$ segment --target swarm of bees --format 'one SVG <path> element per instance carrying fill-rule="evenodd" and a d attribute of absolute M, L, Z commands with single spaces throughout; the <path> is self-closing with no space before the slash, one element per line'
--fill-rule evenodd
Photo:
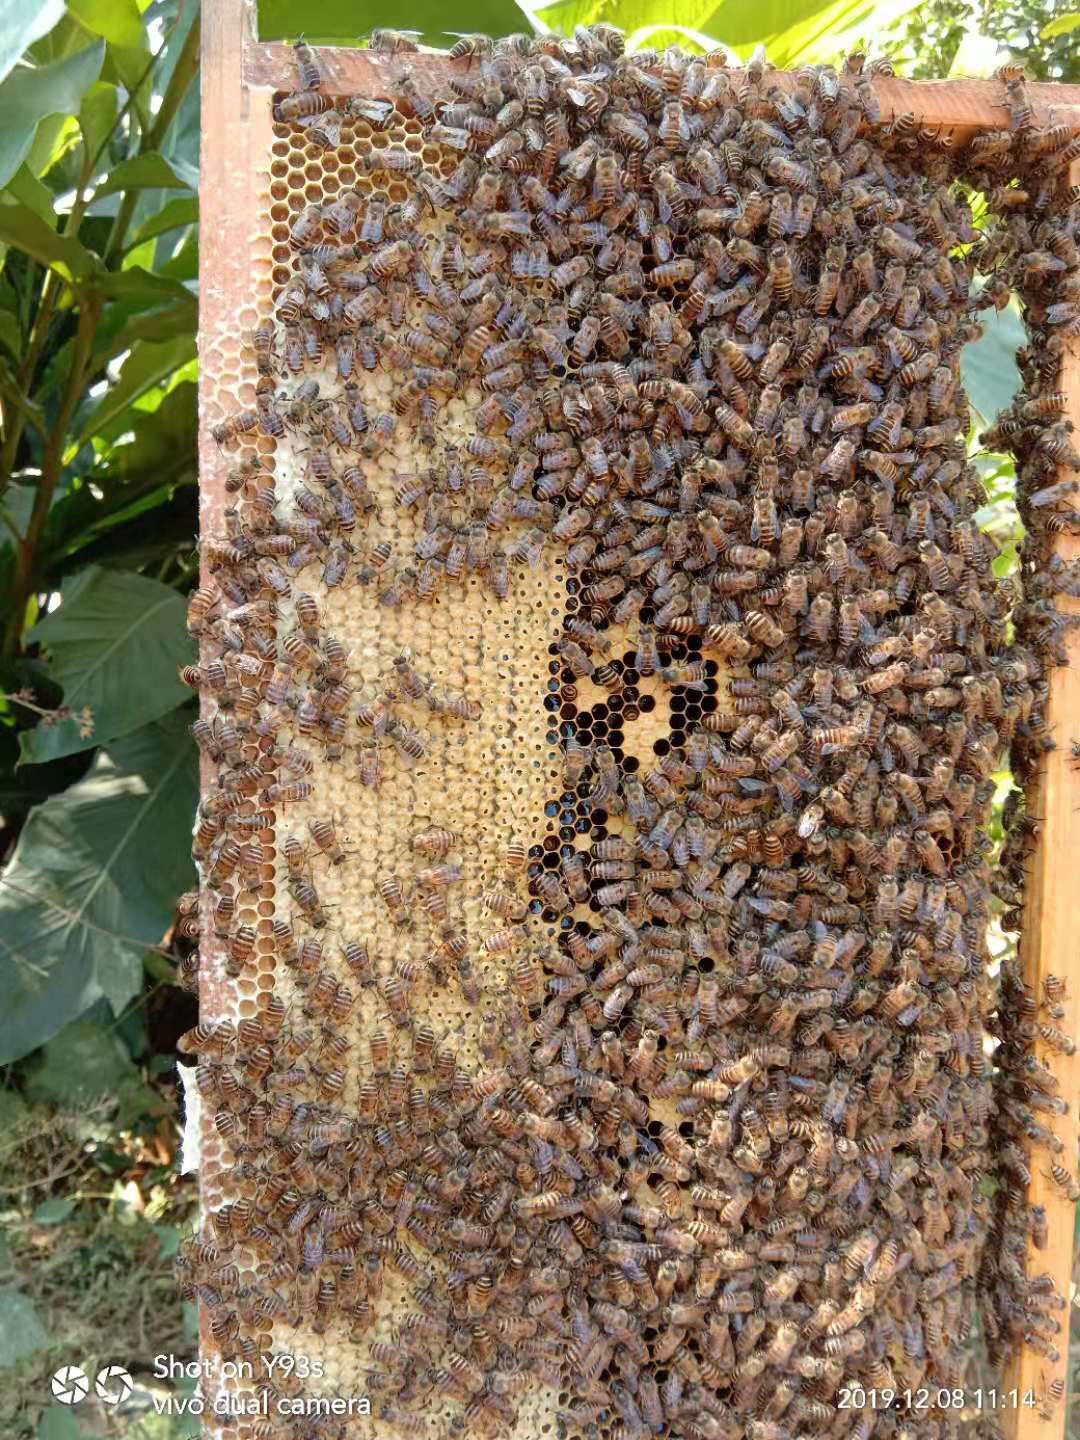
<path fill-rule="evenodd" d="M 842 1409 L 840 1391 L 957 1386 L 981 1286 L 995 1356 L 1021 1339 L 1055 1352 L 1060 1297 L 1023 1267 L 1027 1239 L 1046 1227 L 1024 1204 L 1025 1175 L 1038 1162 L 1075 1184 L 1051 1137 L 1056 1084 L 1030 1043 L 1065 1046 L 1052 993 L 1030 998 L 1010 971 L 998 1001 L 984 943 L 992 885 L 985 829 L 1004 748 L 1030 769 L 1045 742 L 1045 668 L 1062 650 L 1052 594 L 1076 582 L 1048 564 L 1048 536 L 1071 519 L 1073 449 L 1054 394 L 1063 333 L 1077 329 L 1077 202 L 1058 182 L 1077 145 L 1061 127 L 1036 128 L 1020 77 L 1004 74 L 1012 126 L 960 152 L 904 115 L 882 122 L 865 56 L 780 79 L 759 56 L 741 71 L 674 49 L 625 53 L 620 32 L 597 25 L 570 40 L 464 37 L 441 70 L 386 71 L 389 101 L 326 96 L 316 55 L 298 46 L 299 89 L 277 101 L 276 118 L 330 155 L 359 119 L 378 130 L 407 115 L 453 168 L 391 145 L 363 148 L 358 164 L 406 196 L 394 202 L 348 190 L 293 214 L 293 275 L 254 338 L 257 405 L 225 417 L 213 433 L 237 452 L 226 534 L 203 538 L 207 580 L 190 607 L 203 657 L 187 676 L 205 695 L 198 740 L 217 769 L 199 810 L 202 917 L 243 975 L 255 935 L 237 923 L 232 895 L 256 881 L 261 816 L 279 826 L 293 920 L 274 920 L 275 956 L 298 988 L 300 1016 L 272 993 L 253 1020 L 205 1019 L 185 1040 L 217 1133 L 235 1162 L 236 1194 L 184 1248 L 180 1272 L 226 1356 L 256 1356 L 280 1325 L 330 1330 L 367 1349 L 366 1383 L 382 1422 L 408 1430 L 451 1401 L 460 1434 L 509 1434 L 530 1385 L 563 1391 L 563 1432 L 728 1440 L 901 1432 L 900 1413 Z M 382 874 L 377 889 L 395 928 L 408 929 L 417 905 L 443 930 L 428 962 L 380 971 L 363 939 L 341 936 L 317 889 L 320 867 L 350 864 L 332 814 L 290 832 L 288 806 L 311 798 L 311 747 L 356 766 L 349 783 L 376 786 L 384 747 L 426 764 L 422 723 L 479 723 L 475 701 L 437 688 L 405 650 L 370 696 L 321 618 L 319 590 L 372 586 L 385 607 L 424 606 L 472 578 L 505 600 L 513 569 L 560 554 L 572 579 L 552 663 L 564 719 L 560 844 L 514 845 L 483 899 L 493 925 L 481 936 L 447 923 L 464 838 L 438 824 L 415 829 L 416 875 Z M 1034 330 L 1024 393 L 996 430 L 1020 458 L 1032 590 L 1021 606 L 994 576 L 958 363 L 984 304 L 1017 287 Z M 414 554 L 399 557 L 381 533 L 369 468 L 404 426 L 428 462 L 395 496 L 423 521 Z M 482 1069 L 472 1073 L 414 1006 L 421 985 L 453 986 L 486 1011 Z M 297 429 L 309 439 L 303 485 L 284 499 L 250 444 Z M 653 688 L 668 694 L 673 728 L 642 768 L 626 738 Z M 989 192 L 1001 225 L 982 236 L 953 181 L 962 174 Z M 466 392 L 478 395 L 466 444 L 444 440 L 439 416 Z M 387 1274 L 406 1291 L 389 1340 L 371 1340 Z M 362 377 L 381 369 L 394 375 L 393 414 L 368 409 Z M 375 985 L 386 1021 L 358 1034 L 355 995 Z M 482 953 L 505 962 L 506 986 L 484 993 L 471 962 Z M 996 1029 L 1008 1060 L 996 1100 L 983 1042 Z M 1004 869 L 1016 908 L 1024 843 L 1016 826 Z M 381 31 L 373 46 L 391 61 L 416 49 L 412 37 Z M 349 1433 L 275 1419 L 266 1436 Z M 585 681 L 607 700 L 574 709 Z M 946 1413 L 919 1432 L 954 1433 Z"/>

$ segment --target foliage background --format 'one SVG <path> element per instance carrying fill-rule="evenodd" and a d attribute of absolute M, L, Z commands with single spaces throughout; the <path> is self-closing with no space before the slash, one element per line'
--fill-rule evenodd
<path fill-rule="evenodd" d="M 175 897 L 195 881 L 188 852 L 197 785 L 192 702 L 176 671 L 193 656 L 184 625 L 185 595 L 195 582 L 198 199 L 198 0 L 0 0 L 0 994 L 0 1428 L 21 1440 L 121 1434 L 142 1440 L 188 1433 L 192 1423 L 153 1415 L 150 1372 L 155 1353 L 194 1354 L 194 1323 L 174 1295 L 169 1260 L 193 1215 L 192 1185 L 176 1176 L 175 1040 L 194 1020 L 193 1000 L 174 984 L 184 944 L 176 932 Z M 1080 81 L 1080 12 L 1059 0 L 694 0 L 677 6 L 646 0 L 462 0 L 453 12 L 457 30 L 504 34 L 527 27 L 564 33 L 599 19 L 626 29 L 633 45 L 725 43 L 742 60 L 762 41 L 778 67 L 833 59 L 860 40 L 912 77 L 983 74 L 1015 55 L 1035 79 Z M 967 350 L 964 369 L 976 419 L 970 443 L 988 490 L 980 520 L 1002 545 L 999 574 L 1014 570 L 1019 532 L 1011 461 L 979 450 L 977 434 L 1013 393 L 1020 315 L 990 311 L 984 338 Z M 47 1377 L 61 1364 L 99 1365 L 123 1362 L 141 1383 L 123 1413 L 50 1404 Z M 367 0 L 365 24 L 413 24 L 428 43 L 447 44 L 443 0 Z M 355 0 L 322 0 L 303 16 L 307 39 L 355 43 Z M 261 34 L 295 39 L 296 0 L 259 0 Z"/>

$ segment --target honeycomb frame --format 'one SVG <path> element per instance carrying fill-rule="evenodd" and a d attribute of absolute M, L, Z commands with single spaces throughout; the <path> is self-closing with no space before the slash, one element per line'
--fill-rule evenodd
<path fill-rule="evenodd" d="M 266 190 L 259 192 L 252 207 L 251 174 L 259 169 L 259 157 L 281 140 L 273 134 L 268 98 L 286 83 L 284 72 L 292 57 L 273 47 L 254 46 L 239 35 L 246 83 L 239 95 L 240 121 L 228 118 L 228 103 L 217 115 L 230 130 L 221 191 L 203 211 L 210 222 L 204 229 L 204 274 L 211 282 L 204 294 L 200 347 L 203 360 L 202 464 L 203 468 L 202 516 L 204 533 L 219 529 L 224 503 L 222 484 L 225 463 L 208 437 L 209 429 L 229 407 L 219 397 L 228 389 L 231 402 L 249 403 L 254 391 L 245 389 L 245 364 L 236 321 L 252 320 L 283 276 L 274 272 L 274 263 L 284 264 L 284 258 L 267 252 L 258 230 L 261 217 L 280 202 L 274 193 L 273 160 Z M 360 92 L 369 86 L 377 92 L 380 60 L 341 51 L 339 59 L 330 54 L 327 89 L 346 89 L 346 78 Z M 228 1013 L 222 954 L 205 940 L 202 978 L 203 998 L 215 1014 Z M 261 892 L 240 898 L 258 923 L 267 921 L 282 876 L 274 847 L 268 843 Z M 372 646 L 375 669 L 390 662 L 391 654 L 405 639 L 416 646 L 414 637 L 396 634 L 388 627 L 360 642 Z M 1039 878 L 1054 865 L 1050 835 L 1044 833 L 1033 887 L 1037 895 L 1049 888 L 1050 881 Z M 215 1163 L 220 1163 L 212 1136 L 205 1137 L 202 1178 L 212 1199 Z M 556 608 L 561 598 L 559 590 L 543 591 L 543 577 L 539 578 L 535 603 L 540 610 Z M 1035 943 L 1038 952 L 1028 960 L 1030 970 L 1047 970 L 1044 939 L 1027 942 L 1029 953 Z M 542 753 L 546 748 L 549 784 L 554 750 L 547 740 L 532 740 Z M 207 18 L 208 48 L 214 45 L 214 31 L 217 23 L 216 6 Z M 926 86 L 920 88 L 932 115 L 935 102 L 940 106 L 942 91 L 929 99 Z M 1071 823 L 1061 814 L 1047 824 L 1060 831 Z M 1067 695 L 1058 707 L 1063 715 L 1077 712 Z M 657 717 L 655 735 L 665 730 L 669 717 Z M 548 793 L 540 783 L 532 798 L 547 801 Z M 212 209 L 216 209 L 223 222 L 214 234 Z M 452 681 L 461 671 L 446 668 L 442 677 Z M 1044 87 L 1060 102 L 1062 87 Z M 208 83 L 208 106 L 215 106 L 212 83 Z M 979 114 L 981 101 L 969 100 L 972 113 Z M 478 676 L 465 674 L 466 690 L 470 680 L 476 685 Z M 334 65 L 340 66 L 339 84 L 335 86 Z M 980 123 L 961 115 L 958 124 Z M 434 652 L 416 650 L 426 661 Z M 642 729 L 641 735 L 646 744 L 653 738 Z M 543 1422 L 534 1416 L 537 1431 L 542 1431 Z M 1061 1073 L 1061 1061 L 1054 1056 L 1054 1067 Z M 441 61 L 423 59 L 422 64 L 438 65 Z M 250 15 L 244 15 L 243 26 L 250 25 Z M 1068 554 L 1067 540 L 1058 547 Z M 486 806 L 478 805 L 478 812 L 488 813 Z M 964 107 L 953 105 L 954 114 Z M 516 827 L 504 827 L 504 835 Z M 507 744 L 515 743 L 508 733 Z"/>

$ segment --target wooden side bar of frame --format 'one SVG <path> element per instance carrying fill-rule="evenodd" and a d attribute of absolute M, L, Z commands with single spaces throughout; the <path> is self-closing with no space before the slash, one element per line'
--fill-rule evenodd
<path fill-rule="evenodd" d="M 220 529 L 225 502 L 225 462 L 209 431 L 223 373 L 210 357 L 218 336 L 235 330 L 238 316 L 253 301 L 252 244 L 258 209 L 254 185 L 269 139 L 267 94 L 294 87 L 295 63 L 291 47 L 256 41 L 254 0 L 203 0 L 200 356 L 200 425 L 201 525 L 204 533 Z M 1072 757 L 1072 741 L 1080 739 L 1080 630 L 1073 630 L 1065 642 L 1073 664 L 1051 672 L 1047 724 L 1058 745 L 1048 753 L 1027 806 L 1042 825 L 1027 880 L 1021 955 L 1026 983 L 1041 1001 L 1048 976 L 1064 984 L 1064 1017 L 1054 1022 L 1067 1036 L 1080 1036 L 1080 772 Z M 1061 1332 L 1049 1339 L 1058 1359 L 1027 1346 L 1010 1364 L 1000 1393 L 982 1395 L 983 1409 L 994 1405 L 1008 1440 L 1058 1440 L 1066 1431 L 1069 1303 L 1053 1315 Z M 940 127 L 960 145 L 980 131 L 1008 125 L 1002 86 L 994 81 L 964 79 L 915 82 L 880 76 L 874 83 L 884 120 L 912 112 L 920 126 Z M 1046 1207 L 1050 1229 L 1045 1249 L 1030 1249 L 1030 1275 L 1048 1275 L 1067 1302 L 1071 1301 L 1075 1207 L 1050 1173 L 1047 1151 L 1035 1153 L 1028 1203 Z M 379 96 L 385 92 L 385 77 L 407 65 L 432 77 L 453 64 L 439 52 L 391 57 L 354 49 L 319 49 L 328 91 Z M 1062 1149 L 1058 1160 L 1071 1177 L 1077 1164 L 1080 1053 L 1067 1055 L 1038 1039 L 1035 1053 L 1056 1075 L 1069 1112 L 1053 1120 Z M 1031 84 L 1026 88 L 1038 124 L 1065 123 L 1080 134 L 1080 85 Z M 205 916 L 200 983 L 204 1014 L 220 1014 L 225 992 L 224 960 Z M 1067 414 L 1080 436 L 1080 339 L 1069 340 L 1060 386 L 1067 396 Z M 1066 563 L 1080 559 L 1080 535 L 1066 530 L 1057 538 L 1056 551 Z M 1062 610 L 1080 615 L 1080 599 L 1058 598 Z M 1070 183 L 1080 183 L 1080 162 L 1071 168 Z M 777 70 L 771 78 L 783 85 L 793 77 Z M 1062 1398 L 1050 1404 L 1057 1382 L 1063 1386 Z M 212 1142 L 212 1125 L 203 1136 Z"/>
<path fill-rule="evenodd" d="M 1020 951 L 1025 982 L 1039 1003 L 1044 1000 L 1046 983 L 1062 982 L 1064 1017 L 1049 1022 L 1073 1039 L 1080 1037 L 1080 898 L 1077 881 L 1080 850 L 1080 772 L 1072 753 L 1073 740 L 1080 740 L 1080 627 L 1065 638 L 1071 664 L 1051 670 L 1046 726 L 1057 746 L 1047 754 L 1028 801 L 1028 814 L 1039 819 L 1040 830 L 1025 884 L 1025 909 Z M 1048 1275 L 1066 1302 L 1065 1309 L 1051 1313 L 1061 1330 L 1045 1337 L 1059 1358 L 1054 1359 L 1030 1344 L 1021 1350 L 1006 1371 L 1001 1419 L 1010 1440 L 1054 1440 L 1066 1431 L 1069 1339 L 1074 1249 L 1074 1204 L 1049 1171 L 1052 1158 L 1073 1178 L 1080 1135 L 1080 1050 L 1069 1056 L 1038 1037 L 1035 1054 L 1058 1078 L 1058 1094 L 1069 1106 L 1064 1116 L 1044 1116 L 1063 1145 L 1059 1155 L 1052 1157 L 1045 1148 L 1035 1149 L 1027 1202 L 1046 1207 L 1049 1234 L 1043 1250 L 1029 1243 L 1028 1276 Z M 1066 414 L 1080 434 L 1080 337 L 1067 340 L 1059 387 L 1066 394 Z M 1057 538 L 1055 551 L 1065 563 L 1080 560 L 1080 534 L 1065 529 Z M 1056 603 L 1063 612 L 1080 616 L 1080 599 L 1059 595 Z M 1080 162 L 1070 166 L 1068 184 L 1080 183 Z M 1062 1398 L 1051 1403 L 1055 1381 L 1062 1385 Z M 1024 1403 L 1025 1396 L 1034 1397 L 1035 1405 Z M 1050 1018 L 1041 1009 L 1040 1022 Z M 1060 479 L 1073 476 L 1063 469 Z"/>

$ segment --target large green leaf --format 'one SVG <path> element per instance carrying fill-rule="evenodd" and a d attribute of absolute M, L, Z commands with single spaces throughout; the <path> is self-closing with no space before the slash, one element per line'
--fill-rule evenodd
<path fill-rule="evenodd" d="M 2 204 L 0 208 L 0 241 L 15 247 L 70 279 L 79 279 L 88 275 L 100 262 L 73 236 L 59 235 L 37 212 L 22 204 Z"/>
<path fill-rule="evenodd" d="M 25 1357 L 49 1346 L 50 1338 L 31 1299 L 15 1289 L 4 1287 L 0 1292 L 0 1368 L 9 1368 Z"/>
<path fill-rule="evenodd" d="M 137 0 L 68 0 L 68 11 L 89 33 L 102 36 L 108 43 L 105 78 L 119 82 L 131 93 L 141 122 L 145 123 L 149 89 L 148 83 L 151 60 L 147 33 Z"/>
<path fill-rule="evenodd" d="M 118 378 L 84 420 L 79 432 L 69 447 L 69 454 L 75 453 L 96 433 L 104 429 L 134 401 L 193 359 L 196 353 L 195 336 L 193 332 L 159 342 L 141 341 L 134 344 L 120 371 Z"/>
<path fill-rule="evenodd" d="M 1061 16 L 1051 21 L 1040 30 L 1040 39 L 1051 39 L 1069 33 L 1080 27 L 1080 11 Z"/>
<path fill-rule="evenodd" d="M 302 32 L 310 42 L 354 42 L 367 39 L 373 29 L 381 27 L 414 29 L 420 31 L 424 44 L 445 45 L 448 33 L 473 32 L 496 36 L 512 34 L 524 28 L 520 11 L 511 0 L 468 0 L 463 6 L 449 7 L 438 0 L 414 0 L 405 7 L 396 0 L 370 0 L 360 8 L 353 0 L 321 0 L 313 13 L 300 15 L 294 0 L 258 0 L 258 30 L 261 39 L 296 39 Z"/>
<path fill-rule="evenodd" d="M 1022 383 L 1015 357 L 1018 347 L 1025 343 L 1026 337 L 1018 309 L 1012 304 L 1001 311 L 991 310 L 983 315 L 984 333 L 980 339 L 964 347 L 961 353 L 961 372 L 965 390 L 980 427 L 989 426 L 1000 412 L 1009 405 Z"/>
<path fill-rule="evenodd" d="M 91 1104 L 102 1097 L 110 1098 L 119 1108 L 118 1118 L 124 1123 L 161 1107 L 160 1098 L 146 1085 L 114 1026 L 108 1027 L 89 1018 L 83 1018 L 68 1025 L 49 1041 L 27 1069 L 24 1090 L 30 1101 L 71 1108 Z M 35 1214 L 36 1223 L 45 1223 Z"/>
<path fill-rule="evenodd" d="M 139 228 L 126 248 L 133 249 L 145 242 L 171 230 L 197 222 L 199 214 L 199 202 L 196 196 L 184 196 L 171 199 L 155 213 L 147 218 Z"/>
<path fill-rule="evenodd" d="M 147 152 L 122 162 L 111 169 L 107 177 L 94 191 L 95 199 L 116 192 L 144 188 L 183 189 L 188 188 L 186 181 L 178 177 L 169 163 L 162 155 L 154 152 Z"/>
<path fill-rule="evenodd" d="M 769 59 L 779 67 L 836 59 L 852 36 L 890 24 L 917 5 L 917 0 L 690 0 L 673 13 L 657 5 L 655 0 L 558 0 L 557 4 L 536 6 L 524 0 L 522 8 L 556 31 L 568 35 L 578 26 L 602 21 L 622 28 L 640 43 L 652 44 L 655 29 L 672 21 L 708 37 L 746 59 L 758 44 L 765 44 Z"/>
<path fill-rule="evenodd" d="M 0 85 L 0 186 L 5 185 L 29 153 L 39 122 L 49 115 L 78 115 L 83 96 L 98 78 L 105 54 L 105 42 L 100 41 L 77 53 L 38 68 L 20 67 L 8 75 Z"/>
<path fill-rule="evenodd" d="M 97 154 L 112 130 L 116 120 L 118 105 L 118 91 L 115 85 L 99 80 L 85 93 L 79 112 L 79 122 L 89 157 L 93 159 Z"/>
<path fill-rule="evenodd" d="M 155 303 L 162 304 L 168 301 L 195 301 L 195 293 L 176 278 L 166 274 L 155 274 L 138 265 L 132 265 L 120 271 L 111 271 L 99 276 L 95 283 L 95 290 L 108 299 L 118 299 L 141 305 Z"/>
<path fill-rule="evenodd" d="M 54 231 L 57 226 L 57 218 L 55 210 L 53 193 L 40 179 L 28 163 L 24 163 L 9 182 L 6 191 L 0 194 L 0 203 L 8 203 L 7 197 L 28 208 L 38 215 Z"/>
<path fill-rule="evenodd" d="M 185 300 L 148 310 L 142 310 L 128 317 L 114 335 L 108 338 L 100 354 L 111 356 L 119 354 L 128 349 L 138 340 L 160 341 L 177 336 L 191 333 L 197 321 L 197 303 L 194 296 L 187 296 Z"/>
<path fill-rule="evenodd" d="M 25 50 L 48 33 L 65 14 L 64 0 L 0 0 L 0 81 L 11 71 Z"/>
<path fill-rule="evenodd" d="M 176 712 L 101 751 L 84 779 L 31 811 L 9 866 L 0 875 L 0 975 L 5 1003 L 0 1019 L 0 1063 L 11 1061 L 38 1047 L 103 997 L 117 1012 L 140 990 L 143 950 L 160 941 L 172 918 L 174 897 L 191 883 L 190 830 L 198 789 L 196 752 L 182 712 Z"/>
<path fill-rule="evenodd" d="M 29 638 L 43 646 L 50 660 L 49 674 L 64 689 L 64 702 L 75 714 L 75 718 L 27 730 L 21 737 L 22 762 L 39 763 L 122 737 L 184 703 L 189 694 L 177 675 L 178 666 L 192 662 L 193 648 L 185 627 L 185 602 L 176 590 L 139 575 L 90 566 L 61 587 L 61 604 L 33 628 Z M 87 706 L 92 713 L 93 732 L 86 736 L 78 716 Z"/>
<path fill-rule="evenodd" d="M 67 0 L 68 10 L 87 30 L 104 38 L 111 44 L 127 47 L 138 47 L 142 42 L 144 28 L 139 8 L 135 0 Z"/>

